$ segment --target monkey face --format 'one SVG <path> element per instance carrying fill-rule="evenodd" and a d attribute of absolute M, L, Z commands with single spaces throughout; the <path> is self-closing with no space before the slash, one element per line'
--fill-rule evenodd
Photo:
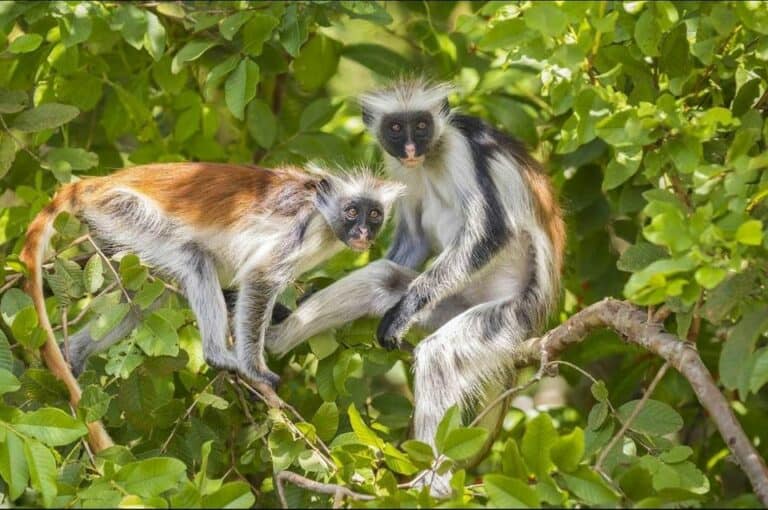
<path fill-rule="evenodd" d="M 378 233 L 384 218 L 384 209 L 377 201 L 363 198 L 359 198 L 344 203 L 339 223 L 341 226 L 340 239 L 351 248 L 358 251 L 363 251 L 369 248 Z"/>
<path fill-rule="evenodd" d="M 379 132 L 379 139 L 386 152 L 399 159 L 402 164 L 409 168 L 415 168 L 421 165 L 434 135 L 434 121 L 432 115 L 429 111 L 406 111 L 384 115 L 381 120 Z"/>

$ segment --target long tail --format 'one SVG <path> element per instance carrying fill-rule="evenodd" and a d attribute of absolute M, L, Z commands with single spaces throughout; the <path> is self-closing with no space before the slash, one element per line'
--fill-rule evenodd
<path fill-rule="evenodd" d="M 43 289 L 43 256 L 54 230 L 53 225 L 55 218 L 62 212 L 76 212 L 79 208 L 78 194 L 79 183 L 74 183 L 65 186 L 58 192 L 50 204 L 43 209 L 29 225 L 25 244 L 19 257 L 27 266 L 29 273 L 26 289 L 32 299 L 39 318 L 40 327 L 44 330 L 47 340 L 41 350 L 43 360 L 52 373 L 66 385 L 70 396 L 70 402 L 73 407 L 77 406 L 81 397 L 81 389 L 68 364 L 62 355 L 46 311 Z M 114 444 L 100 420 L 87 424 L 89 432 L 89 444 L 94 452 L 100 451 Z"/>

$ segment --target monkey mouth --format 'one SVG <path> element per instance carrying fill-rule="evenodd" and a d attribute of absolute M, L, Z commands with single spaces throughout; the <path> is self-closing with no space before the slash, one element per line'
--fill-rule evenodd
<path fill-rule="evenodd" d="M 422 154 L 422 156 L 410 157 L 404 158 L 400 158 L 400 163 L 409 168 L 415 168 L 423 164 L 425 158 Z"/>
<path fill-rule="evenodd" d="M 357 251 L 365 251 L 369 249 L 373 241 L 368 240 L 358 239 L 352 239 L 347 243 L 351 248 Z"/>

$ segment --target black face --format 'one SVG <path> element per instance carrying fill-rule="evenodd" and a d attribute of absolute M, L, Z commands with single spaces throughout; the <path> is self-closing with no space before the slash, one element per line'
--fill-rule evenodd
<path fill-rule="evenodd" d="M 384 149 L 391 155 L 400 159 L 405 163 L 409 161 L 421 161 L 426 153 L 434 134 L 434 121 L 431 113 L 427 111 L 417 111 L 413 112 L 401 112 L 384 115 L 381 120 L 379 138 Z"/>
<path fill-rule="evenodd" d="M 376 236 L 382 224 L 384 217 L 384 212 L 380 202 L 364 198 L 357 198 L 343 203 L 337 234 L 342 241 L 355 250 L 365 250 L 369 248 Z"/>

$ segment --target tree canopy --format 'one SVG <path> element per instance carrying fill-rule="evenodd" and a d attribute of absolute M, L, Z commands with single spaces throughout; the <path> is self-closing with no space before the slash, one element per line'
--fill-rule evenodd
<path fill-rule="evenodd" d="M 65 350 L 68 335 L 86 326 L 97 339 L 111 331 L 132 308 L 144 311 L 141 324 L 108 352 L 92 357 L 79 380 L 84 392 L 78 409 L 70 409 L 66 388 L 41 364 L 38 349 L 45 340 L 30 298 L 22 291 L 25 269 L 18 259 L 26 227 L 63 183 L 137 164 L 193 160 L 278 165 L 320 161 L 344 168 L 381 159 L 363 125 L 355 95 L 405 74 L 453 82 L 452 105 L 522 140 L 551 175 L 566 215 L 569 237 L 562 299 L 551 328 L 605 297 L 628 300 L 698 353 L 761 456 L 768 454 L 768 341 L 768 238 L 764 232 L 768 214 L 768 6 L 765 2 L 599 1 L 537 2 L 106 2 L 0 2 L 0 504 L 57 507 L 137 505 L 195 507 L 332 506 L 334 494 L 284 478 L 279 489 L 272 474 L 287 470 L 307 480 L 349 488 L 335 497 L 351 506 L 435 506 L 440 502 L 406 484 L 434 460 L 430 447 L 409 438 L 413 408 L 409 352 L 384 352 L 373 340 L 377 321 L 367 318 L 317 336 L 269 366 L 284 378 L 277 394 L 291 407 L 271 408 L 238 379 L 205 366 L 193 314 L 178 294 L 156 310 L 146 310 L 173 281 L 164 281 L 132 254 L 112 261 L 93 250 L 84 225 L 65 213 L 57 218 L 53 257 L 47 261 L 48 313 Z M 445 467 L 454 467 L 452 506 L 758 506 L 756 493 L 685 376 L 611 330 L 597 330 L 561 354 L 558 379 L 541 378 L 536 362 L 522 369 L 510 388 L 522 383 L 489 450 L 483 449 L 490 432 L 463 424 L 458 410 L 448 411 L 436 439 Z M 280 300 L 292 308 L 302 293 L 325 286 L 383 254 L 391 234 L 364 255 L 346 252 L 302 277 Z M 94 456 L 85 446 L 86 423 L 101 419 L 118 445 Z"/>

